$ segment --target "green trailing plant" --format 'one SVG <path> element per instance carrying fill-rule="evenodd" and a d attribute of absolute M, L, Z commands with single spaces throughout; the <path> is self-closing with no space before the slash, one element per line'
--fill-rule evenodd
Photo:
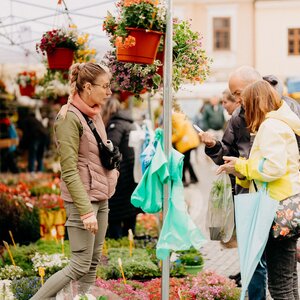
<path fill-rule="evenodd" d="M 175 91 L 178 91 L 179 87 L 185 82 L 190 82 L 194 83 L 198 82 L 201 83 L 205 81 L 210 72 L 210 66 L 213 60 L 207 56 L 205 51 L 202 47 L 202 37 L 199 32 L 196 32 L 192 30 L 190 21 L 186 20 L 182 21 L 176 18 L 173 21 L 173 73 L 172 84 Z"/>

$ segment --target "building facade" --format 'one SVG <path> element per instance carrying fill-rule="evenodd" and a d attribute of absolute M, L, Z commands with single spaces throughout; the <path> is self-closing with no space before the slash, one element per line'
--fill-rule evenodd
<path fill-rule="evenodd" d="M 261 74 L 273 74 L 284 80 L 293 76 L 300 76 L 300 0 L 180 0 L 174 0 L 174 15 L 184 19 L 192 19 L 192 23 L 193 29 L 199 31 L 203 36 L 203 45 L 206 50 L 208 55 L 213 58 L 212 73 L 209 80 L 214 81 L 227 81 L 229 73 L 233 70 L 242 65 L 250 65 L 257 69 Z"/>

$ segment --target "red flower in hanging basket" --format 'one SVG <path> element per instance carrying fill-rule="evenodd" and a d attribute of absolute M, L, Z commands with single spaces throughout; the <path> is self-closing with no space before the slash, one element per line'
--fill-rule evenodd
<path fill-rule="evenodd" d="M 71 65 L 73 61 L 74 55 L 74 51 L 79 49 L 78 36 L 76 29 L 64 30 L 66 29 L 54 29 L 45 33 L 44 33 L 40 42 L 36 44 L 36 50 L 44 55 L 47 53 L 48 63 L 50 69 L 56 69 L 67 70 Z"/>
<path fill-rule="evenodd" d="M 73 50 L 73 51 L 78 49 L 79 45 L 77 41 L 78 35 L 76 30 L 54 29 L 53 30 L 45 32 L 43 35 L 40 42 L 36 44 L 36 49 L 38 53 L 41 52 L 44 56 L 46 53 L 50 53 L 53 52 L 55 48 L 67 48 Z"/>

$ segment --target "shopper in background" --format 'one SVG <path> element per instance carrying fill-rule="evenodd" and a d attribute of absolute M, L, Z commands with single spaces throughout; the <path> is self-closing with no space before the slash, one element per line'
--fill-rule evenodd
<path fill-rule="evenodd" d="M 132 205 L 130 200 L 133 192 L 137 185 L 134 181 L 133 173 L 134 163 L 134 149 L 128 145 L 130 132 L 136 129 L 134 122 L 128 110 L 123 110 L 120 103 L 117 98 L 112 97 L 109 101 L 107 101 L 102 111 L 102 116 L 106 129 L 108 138 L 115 146 L 119 147 L 120 152 L 122 155 L 122 159 L 119 170 L 120 174 L 115 193 L 109 201 L 109 209 L 108 230 L 107 235 L 109 238 L 118 239 L 128 235 L 128 230 L 131 229 L 133 233 L 135 232 L 136 220 L 136 215 L 141 211 Z"/>
<path fill-rule="evenodd" d="M 198 179 L 190 160 L 192 150 L 196 149 L 200 143 L 199 138 L 197 133 L 193 127 L 192 124 L 185 114 L 179 111 L 172 111 L 172 141 L 174 148 L 184 155 L 183 171 L 183 175 L 182 177 L 184 186 L 188 186 L 191 183 L 197 183 Z M 187 181 L 186 176 L 186 172 L 188 172 L 190 181 Z"/>
<path fill-rule="evenodd" d="M 19 173 L 19 169 L 17 165 L 16 156 L 16 149 L 19 143 L 19 139 L 14 125 L 11 121 L 9 117 L 8 112 L 6 107 L 2 106 L 0 113 L 0 172 L 6 172 Z"/>
<path fill-rule="evenodd" d="M 240 99 L 235 99 L 235 98 L 231 93 L 229 89 L 227 89 L 223 91 L 222 96 L 222 104 L 224 108 L 227 112 L 229 116 L 231 116 L 237 107 L 238 108 L 241 104 L 239 100 Z"/>
<path fill-rule="evenodd" d="M 107 141 L 105 129 L 100 113 L 101 108 L 111 96 L 110 83 L 110 75 L 105 68 L 93 63 L 73 64 L 70 71 L 71 94 L 68 103 L 62 107 L 57 117 L 54 127 L 58 152 L 60 156 L 61 172 L 61 196 L 64 201 L 67 217 L 66 223 L 69 239 L 71 252 L 70 263 L 66 267 L 49 278 L 42 287 L 31 299 L 37 300 L 46 299 L 53 297 L 72 280 L 77 280 L 88 285 L 94 285 L 96 278 L 96 268 L 100 261 L 101 251 L 106 232 L 108 220 L 108 200 L 114 193 L 118 175 L 118 170 L 106 170 L 101 163 L 99 150 L 97 142 L 82 113 L 92 120 L 103 141 Z"/>
<path fill-rule="evenodd" d="M 219 100 L 219 97 L 215 96 L 209 100 L 209 103 L 204 104 L 203 113 L 203 130 L 211 132 L 217 139 L 222 137 L 225 123 L 224 110 Z"/>

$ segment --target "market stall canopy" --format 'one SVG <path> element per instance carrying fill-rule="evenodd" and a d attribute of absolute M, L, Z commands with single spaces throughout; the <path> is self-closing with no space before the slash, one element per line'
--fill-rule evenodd
<path fill-rule="evenodd" d="M 35 44 L 40 41 L 43 33 L 56 27 L 66 27 L 70 24 L 75 24 L 79 32 L 88 33 L 90 36 L 90 46 L 96 49 L 100 60 L 109 47 L 109 42 L 105 33 L 102 29 L 102 22 L 108 10 L 112 12 L 116 9 L 114 0 L 88 0 L 84 1 L 78 0 L 45 0 L 41 1 L 37 0 L 1 0 L 0 25 L 0 63 L 20 63 L 33 64 L 40 63 L 43 58 L 41 54 L 36 53 Z"/>

